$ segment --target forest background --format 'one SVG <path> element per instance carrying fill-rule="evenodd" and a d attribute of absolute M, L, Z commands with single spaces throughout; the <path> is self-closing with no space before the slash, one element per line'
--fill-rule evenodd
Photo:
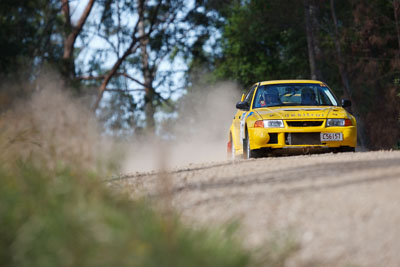
<path fill-rule="evenodd" d="M 244 90 L 257 81 L 277 79 L 317 79 L 326 82 L 339 97 L 352 100 L 352 111 L 359 121 L 359 144 L 368 149 L 390 149 L 399 147 L 400 134 L 400 0 L 306 0 L 300 1 L 278 0 L 195 0 L 191 1 L 175 0 L 90 0 L 84 1 L 62 0 L 1 0 L 0 8 L 0 114 L 6 112 L 20 100 L 29 98 L 32 93 L 41 89 L 38 80 L 44 75 L 57 75 L 60 87 L 77 97 L 87 99 L 81 103 L 92 109 L 106 134 L 126 138 L 154 133 L 168 137 L 166 124 L 182 123 L 179 119 L 187 106 L 183 105 L 185 98 L 223 81 L 235 82 Z"/>

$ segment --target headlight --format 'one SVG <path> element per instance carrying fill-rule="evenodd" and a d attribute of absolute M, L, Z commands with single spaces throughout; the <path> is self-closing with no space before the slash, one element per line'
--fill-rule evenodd
<path fill-rule="evenodd" d="M 264 128 L 284 128 L 284 125 L 283 120 L 266 120 L 262 121 L 264 122 Z"/>
<path fill-rule="evenodd" d="M 326 126 L 329 127 L 351 126 L 352 124 L 351 120 L 347 119 L 327 119 L 327 121 Z"/>

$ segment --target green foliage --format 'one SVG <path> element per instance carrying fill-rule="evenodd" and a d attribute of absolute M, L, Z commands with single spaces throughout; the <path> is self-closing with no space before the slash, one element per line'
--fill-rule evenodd
<path fill-rule="evenodd" d="M 222 17 L 223 25 L 221 29 L 220 50 L 218 54 L 195 52 L 191 63 L 202 62 L 206 58 L 211 65 L 207 67 L 217 79 L 237 81 L 246 88 L 258 81 L 264 80 L 310 78 L 305 12 L 308 4 L 313 6 L 311 19 L 314 42 L 311 44 L 315 51 L 315 60 L 317 79 L 324 81 L 341 97 L 353 100 L 353 110 L 360 122 L 359 135 L 367 147 L 371 149 L 391 149 L 400 137 L 400 126 L 398 122 L 400 111 L 400 101 L 397 82 L 400 68 L 400 51 L 394 14 L 399 8 L 395 9 L 396 1 L 353 1 L 335 0 L 333 11 L 329 1 L 273 1 L 251 0 L 249 1 L 233 1 L 218 14 Z M 345 85 L 343 73 L 347 76 L 349 92 L 345 92 Z M 341 52 L 340 59 L 335 42 L 337 38 Z M 337 15 L 337 25 L 333 22 L 332 11 Z M 199 1 L 206 7 L 214 1 Z M 338 70 L 342 67 L 342 73 Z M 334 31 L 337 26 L 338 32 Z"/>
<path fill-rule="evenodd" d="M 353 36 L 347 40 L 348 67 L 349 72 L 352 76 L 351 84 L 353 91 L 353 99 L 360 105 L 359 109 L 362 113 L 362 119 L 366 121 L 367 141 L 368 147 L 372 149 L 391 149 L 400 138 L 400 126 L 398 122 L 398 114 L 400 114 L 400 99 L 397 95 L 396 90 L 397 90 L 395 81 L 400 72 L 399 50 L 398 41 L 396 31 L 395 22 L 393 18 L 394 8 L 394 2 L 389 2 L 374 0 L 367 3 L 360 1 L 356 1 L 352 7 L 352 25 L 344 29 L 348 35 Z"/>
<path fill-rule="evenodd" d="M 255 0 L 251 1 L 247 4 L 236 4 L 231 9 L 225 26 L 223 30 L 222 45 L 222 53 L 221 58 L 217 59 L 215 73 L 218 78 L 225 79 L 233 79 L 244 85 L 248 86 L 256 81 L 291 78 L 304 78 L 307 76 L 308 64 L 307 59 L 306 40 L 302 28 L 299 23 L 299 18 L 301 18 L 301 6 L 291 2 L 291 18 L 296 18 L 290 20 L 286 19 L 283 21 L 287 9 L 279 8 L 285 5 L 280 1 L 270 1 L 268 2 Z"/>
<path fill-rule="evenodd" d="M 42 61 L 50 61 L 54 62 L 60 54 L 60 44 L 50 39 L 58 26 L 57 14 L 60 7 L 59 1 L 55 1 L 33 0 L 29 1 L 13 0 L 5 0 L 0 2 L 0 77 L 8 75 L 24 67 L 36 64 Z M 32 74 L 29 69 L 24 71 L 28 71 L 28 76 Z"/>
<path fill-rule="evenodd" d="M 32 1 L 14 0 L 2 0 L 0 3 L 0 107 L 0 113 L 4 112 L 17 102 L 29 96 L 34 89 L 35 85 L 26 86 L 36 78 L 39 71 L 38 65 L 56 64 L 62 55 L 62 44 L 56 40 L 61 36 L 55 34 L 59 28 L 60 21 L 57 15 L 60 8 L 60 1 L 30 0 Z"/>
<path fill-rule="evenodd" d="M 19 161 L 10 169 L 1 164 L 0 207 L 0 266 L 7 266 L 246 266 L 250 259 L 248 253 L 238 246 L 231 237 L 217 231 L 191 230 L 181 224 L 173 214 L 162 216 L 155 213 L 144 201 L 130 201 L 127 197 L 115 195 L 102 185 L 93 173 L 75 172 L 67 168 L 59 168 L 52 172 L 38 168 L 27 162 Z"/>
<path fill-rule="evenodd" d="M 400 126 L 398 122 L 400 111 L 399 84 L 400 63 L 397 22 L 394 15 L 400 11 L 398 1 L 373 0 L 369 1 L 334 0 L 338 34 L 335 30 L 330 1 L 250 0 L 243 1 L 229 0 L 195 0 L 192 7 L 182 0 L 169 1 L 147 1 L 144 10 L 145 31 L 150 34 L 145 47 L 148 54 L 148 69 L 144 71 L 142 65 L 143 53 L 137 45 L 123 61 L 116 74 L 107 85 L 107 89 L 113 89 L 112 95 L 106 91 L 108 102 L 103 101 L 102 112 L 107 111 L 101 118 L 105 125 L 112 125 L 112 130 L 122 131 L 130 127 L 138 127 L 137 120 L 141 120 L 143 125 L 145 98 L 143 93 L 134 98 L 126 95 L 127 90 L 143 89 L 141 82 L 135 83 L 121 72 L 143 82 L 145 72 L 154 92 L 146 97 L 154 96 L 151 101 L 156 107 L 166 102 L 157 97 L 161 91 L 179 91 L 182 84 L 177 83 L 174 75 L 175 64 L 182 58 L 187 61 L 189 68 L 185 78 L 190 86 L 198 83 L 205 84 L 223 80 L 235 81 L 245 87 L 262 80 L 310 78 L 305 19 L 305 9 L 309 4 L 314 7 L 312 17 L 317 78 L 328 83 L 339 96 L 351 98 L 355 111 L 366 126 L 365 133 L 368 147 L 374 149 L 391 148 L 400 137 Z M 99 87 L 103 78 L 117 58 L 121 57 L 132 40 L 139 40 L 135 25 L 138 16 L 137 1 L 114 1 L 108 0 L 96 1 L 95 8 L 98 14 L 89 18 L 78 37 L 71 62 L 63 61 L 63 43 L 70 30 L 61 11 L 61 1 L 57 0 L 1 0 L 0 5 L 0 80 L 3 86 L 0 91 L 0 112 L 7 111 L 18 99 L 30 94 L 18 83 L 32 82 L 30 88 L 35 88 L 38 75 L 47 67 L 64 70 L 67 64 L 82 79 L 68 81 L 69 87 L 80 88 L 87 93 L 89 87 Z M 350 93 L 346 92 L 339 66 L 343 67 L 349 81 Z M 174 68 L 165 72 L 162 63 L 168 61 Z M 339 59 L 335 41 L 336 37 L 340 44 L 342 58 Z M 13 85 L 6 84 L 4 80 L 13 80 Z M 62 78 L 72 79 L 72 74 Z M 71 7 L 77 4 L 72 0 Z M 116 92 L 123 92 L 117 97 Z"/>

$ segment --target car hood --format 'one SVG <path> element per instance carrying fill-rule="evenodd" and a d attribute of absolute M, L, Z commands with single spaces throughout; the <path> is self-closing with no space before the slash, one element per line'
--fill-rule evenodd
<path fill-rule="evenodd" d="M 291 107 L 276 107 L 264 108 L 256 109 L 255 112 L 263 119 L 286 119 L 294 120 L 315 119 L 338 118 L 349 118 L 347 111 L 341 107 L 335 106 L 323 107 L 319 106 L 293 106 Z"/>

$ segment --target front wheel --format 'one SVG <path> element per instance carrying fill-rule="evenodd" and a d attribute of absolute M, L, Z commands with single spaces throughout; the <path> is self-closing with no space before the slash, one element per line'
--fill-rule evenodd
<path fill-rule="evenodd" d="M 339 150 L 339 152 L 355 152 L 355 147 L 340 147 Z"/>
<path fill-rule="evenodd" d="M 245 159 L 256 158 L 256 154 L 255 151 L 250 149 L 250 142 L 247 130 L 246 133 L 245 139 L 243 139 L 243 151 L 244 157 Z"/>

